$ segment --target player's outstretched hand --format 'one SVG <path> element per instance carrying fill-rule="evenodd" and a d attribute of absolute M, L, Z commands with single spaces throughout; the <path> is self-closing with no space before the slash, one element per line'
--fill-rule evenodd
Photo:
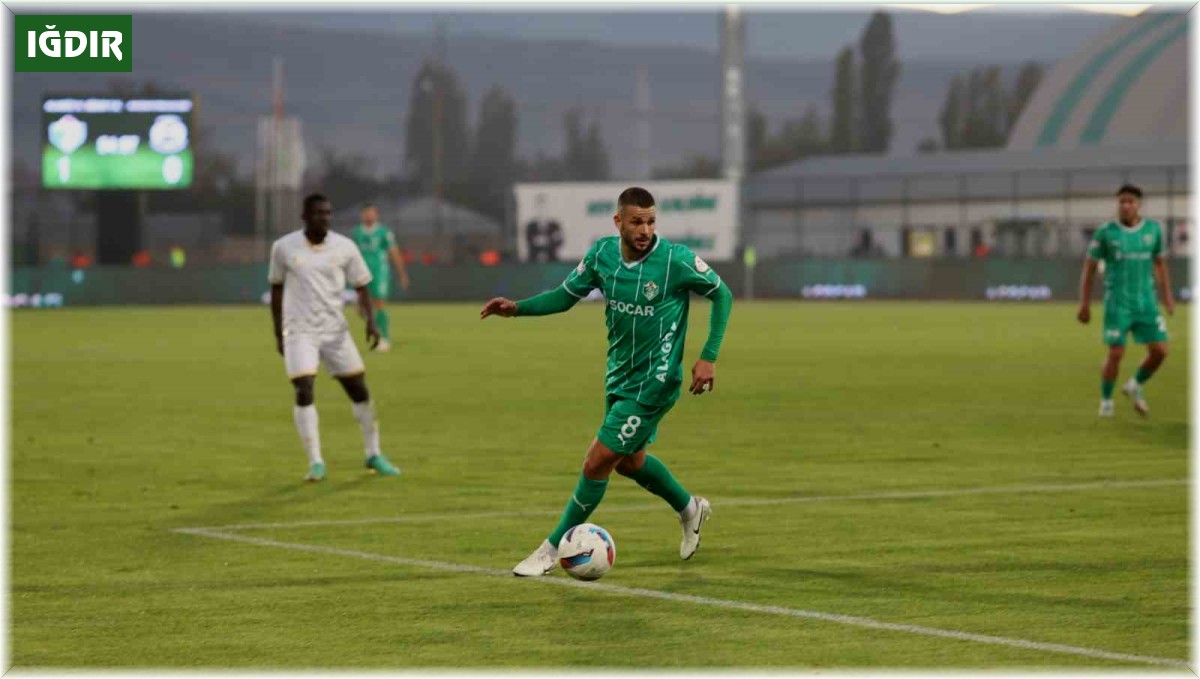
<path fill-rule="evenodd" d="M 1086 306 L 1081 306 L 1077 314 L 1077 318 L 1081 324 L 1088 324 L 1090 320 L 1090 307 L 1085 305 Z"/>
<path fill-rule="evenodd" d="M 1168 316 L 1174 316 L 1175 307 L 1174 298 L 1170 298 L 1164 301 L 1164 308 Z"/>
<path fill-rule="evenodd" d="M 381 339 L 381 334 L 372 319 L 368 321 L 366 328 L 366 336 L 369 346 L 372 350 L 376 349 Z"/>
<path fill-rule="evenodd" d="M 481 320 L 493 315 L 509 318 L 516 315 L 517 306 L 515 302 L 502 297 L 498 297 L 490 300 L 486 303 L 481 311 L 480 316 Z"/>
<path fill-rule="evenodd" d="M 712 391 L 716 388 L 714 384 L 715 378 L 715 364 L 701 359 L 697 361 L 692 370 L 693 381 L 689 391 L 694 395 L 700 395 L 707 391 Z"/>

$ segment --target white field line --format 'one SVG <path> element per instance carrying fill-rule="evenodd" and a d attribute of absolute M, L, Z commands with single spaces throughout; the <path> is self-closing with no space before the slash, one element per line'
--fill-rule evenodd
<path fill-rule="evenodd" d="M 593 582 L 582 582 L 562 577 L 546 577 L 517 580 L 509 571 L 455 563 L 405 558 L 318 545 L 284 542 L 201 528 L 180 528 L 173 532 L 208 538 L 309 553 L 333 555 L 432 570 L 507 579 L 515 585 L 538 584 L 576 588 L 580 590 L 690 604 L 769 615 L 815 620 L 855 627 L 1052 653 L 1137 664 L 1187 668 L 1189 661 L 1167 658 L 1114 652 L 1097 649 L 914 625 L 891 623 L 870 618 L 751 603 Z"/>
<path fill-rule="evenodd" d="M 966 496 L 1062 492 L 1182 486 L 1189 484 L 1188 478 L 1133 481 L 1092 482 L 1069 484 L 1039 484 L 955 489 L 910 491 L 891 491 L 865 494 L 711 500 L 714 507 L 720 508 L 856 501 L 884 501 Z M 528 510 L 517 510 L 469 513 L 463 512 L 415 514 L 403 516 L 337 520 L 316 520 L 274 523 L 251 523 L 195 528 L 204 530 L 227 531 L 313 527 L 408 523 L 451 520 L 481 520 L 501 518 L 559 516 L 562 509 L 544 510 Z M 600 511 L 607 513 L 639 512 L 663 507 L 661 502 L 614 506 L 602 505 Z"/>

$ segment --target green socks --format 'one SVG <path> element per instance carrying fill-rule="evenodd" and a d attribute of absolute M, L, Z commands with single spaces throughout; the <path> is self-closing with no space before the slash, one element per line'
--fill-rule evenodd
<path fill-rule="evenodd" d="M 630 477 L 641 486 L 650 492 L 666 500 L 674 510 L 678 512 L 686 508 L 691 501 L 691 496 L 677 481 L 666 466 L 657 458 L 647 453 L 643 467 Z"/>
<path fill-rule="evenodd" d="M 1113 393 L 1115 385 L 1115 381 L 1102 380 L 1102 387 L 1101 391 L 1103 400 L 1112 400 Z"/>
<path fill-rule="evenodd" d="M 549 542 L 556 548 L 565 533 L 573 527 L 580 524 L 585 523 L 602 499 L 608 484 L 608 480 L 595 480 L 587 479 L 581 472 L 574 494 L 565 506 L 558 525 L 548 537 Z"/>
<path fill-rule="evenodd" d="M 382 338 L 390 341 L 390 324 L 389 317 L 385 309 L 380 308 L 375 311 L 375 322 Z"/>
<path fill-rule="evenodd" d="M 1143 384 L 1151 378 L 1155 371 L 1153 370 L 1148 370 L 1143 367 L 1139 367 L 1135 375 L 1135 379 L 1139 386 Z"/>

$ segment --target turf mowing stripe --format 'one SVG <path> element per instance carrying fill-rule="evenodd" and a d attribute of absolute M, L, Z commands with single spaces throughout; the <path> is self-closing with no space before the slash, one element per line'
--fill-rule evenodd
<path fill-rule="evenodd" d="M 711 500 L 715 508 L 740 507 L 849 501 L 885 501 L 980 495 L 1037 493 L 1160 487 L 1167 486 L 1188 485 L 1189 479 L 1158 479 L 1154 480 L 1098 482 L 1069 484 L 1042 484 L 938 490 L 881 492 L 869 494 Z M 402 523 L 448 520 L 472 520 L 500 518 L 559 516 L 562 509 L 550 510 L 519 510 L 473 513 L 416 514 L 407 516 L 336 520 L 318 520 L 274 523 L 253 523 L 186 529 L 224 531 Z M 603 505 L 605 512 L 635 512 L 662 507 L 662 502 L 615 506 Z"/>
<path fill-rule="evenodd" d="M 731 600 L 674 593 L 593 582 L 584 582 L 562 577 L 542 577 L 522 580 L 538 583 L 627 596 L 655 599 L 770 615 L 816 620 L 849 626 L 1044 652 L 1139 664 L 1175 667 L 1189 667 L 1188 661 L 1168 658 L 1113 652 L 1097 649 L 905 624 L 891 623 L 864 617 L 755 604 Z M 504 578 L 517 583 L 510 571 L 455 563 L 405 558 L 317 545 L 284 542 L 200 528 L 180 528 L 173 532 L 208 538 L 309 553 L 334 555 L 439 571 Z"/>

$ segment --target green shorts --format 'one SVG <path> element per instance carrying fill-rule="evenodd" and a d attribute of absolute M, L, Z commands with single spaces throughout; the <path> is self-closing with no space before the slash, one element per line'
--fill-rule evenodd
<path fill-rule="evenodd" d="M 674 402 L 658 407 L 644 405 L 634 400 L 611 395 L 607 395 L 605 418 L 596 436 L 601 443 L 620 455 L 628 455 L 638 452 L 655 441 L 659 424 L 673 406 Z"/>
<path fill-rule="evenodd" d="M 1169 341 L 1165 320 L 1156 308 L 1147 312 L 1138 313 L 1118 308 L 1106 308 L 1104 318 L 1103 341 L 1107 346 L 1125 346 L 1127 334 L 1132 333 L 1135 342 L 1140 344 L 1161 343 Z"/>
<path fill-rule="evenodd" d="M 367 286 L 373 300 L 380 300 L 387 301 L 390 290 L 390 276 L 388 273 L 380 274 L 373 273 L 372 281 Z"/>

